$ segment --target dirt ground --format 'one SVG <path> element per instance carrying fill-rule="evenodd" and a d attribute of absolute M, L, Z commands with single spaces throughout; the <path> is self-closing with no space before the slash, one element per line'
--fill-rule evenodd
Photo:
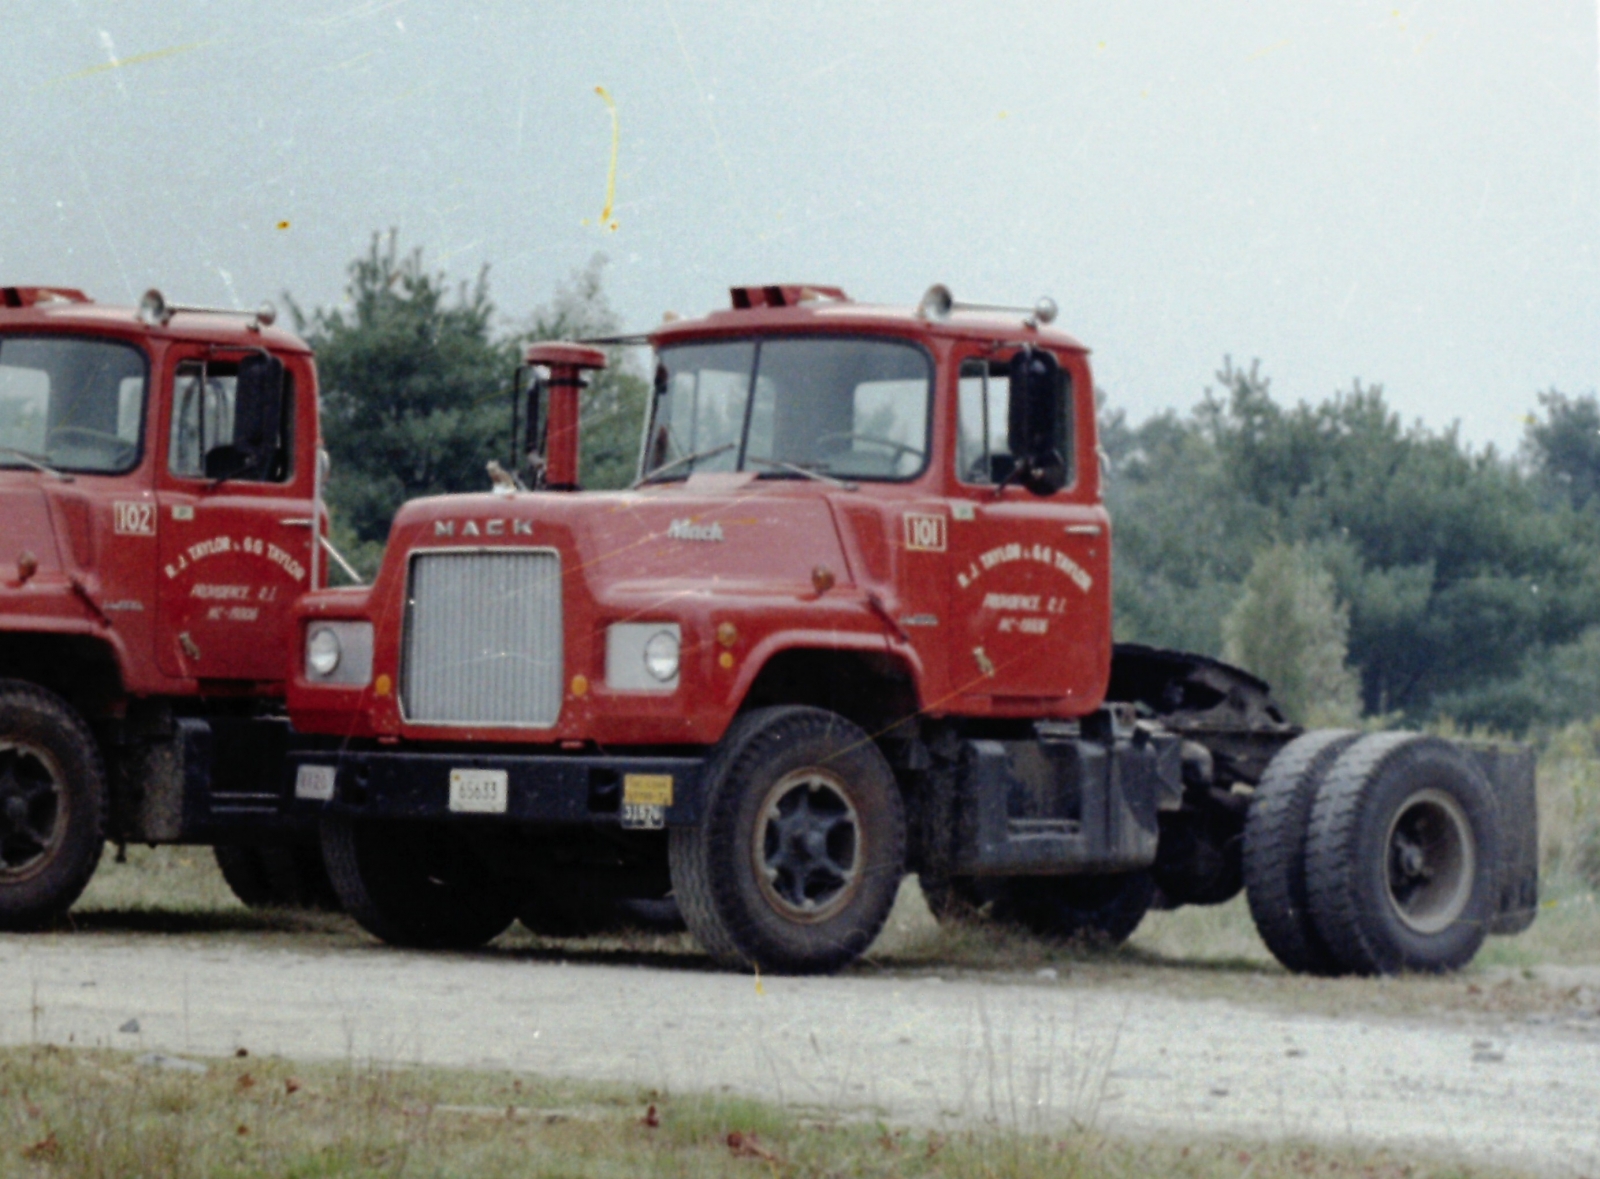
<path fill-rule="evenodd" d="M 276 922 L 226 908 L 166 917 L 143 910 L 88 911 L 78 933 L 0 937 L 0 1039 L 220 1056 L 241 1048 L 288 1057 L 507 1068 L 552 1076 L 635 1083 L 672 1091 L 721 1090 L 927 1125 L 985 1122 L 1028 1130 L 1078 1123 L 1126 1133 L 1370 1141 L 1506 1163 L 1556 1175 L 1600 1174 L 1600 967 L 1491 965 L 1454 980 L 1301 981 L 1239 956 L 1187 964 L 1160 956 L 1160 919 L 1141 948 L 1106 960 L 1034 959 L 1025 948 L 982 965 L 984 945 L 937 942 L 912 898 L 872 962 L 840 978 L 759 978 L 712 972 L 681 937 L 594 948 L 511 936 L 477 955 L 412 954 L 373 945 L 340 918 Z"/>

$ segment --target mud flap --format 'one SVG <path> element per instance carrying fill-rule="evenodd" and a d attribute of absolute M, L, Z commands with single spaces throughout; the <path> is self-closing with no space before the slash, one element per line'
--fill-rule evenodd
<path fill-rule="evenodd" d="M 1499 806 L 1503 852 L 1498 875 L 1498 902 L 1490 930 L 1491 934 L 1517 934 L 1533 924 L 1538 905 L 1538 828 L 1534 753 L 1527 748 L 1490 745 L 1466 745 L 1462 749 L 1473 758 L 1493 788 Z"/>

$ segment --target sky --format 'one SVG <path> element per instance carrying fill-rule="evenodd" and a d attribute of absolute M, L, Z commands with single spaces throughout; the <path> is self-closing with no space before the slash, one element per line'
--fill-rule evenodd
<path fill-rule="evenodd" d="M 1513 451 L 1539 391 L 1593 392 L 1600 377 L 1600 85 L 1594 0 L 1272 3 L 818 3 L 730 0 L 555 3 L 283 0 L 268 5 L 180 0 L 6 0 L 0 7 L 0 63 L 8 92 L 0 145 L 0 283 L 80 286 L 102 302 L 130 302 L 154 285 L 172 301 L 245 307 L 289 293 L 305 308 L 339 304 L 351 260 L 388 229 L 455 279 L 484 267 L 506 328 L 516 326 L 597 252 L 607 255 L 606 292 L 629 329 L 726 306 L 729 285 L 796 281 L 840 285 L 856 300 L 907 304 L 941 281 L 961 300 L 1029 305 L 1046 293 L 1061 305 L 1060 325 L 1091 347 L 1097 382 L 1133 420 L 1198 401 L 1225 357 L 1259 361 L 1280 401 L 1319 400 L 1357 380 L 1381 384 L 1402 417 Z"/>

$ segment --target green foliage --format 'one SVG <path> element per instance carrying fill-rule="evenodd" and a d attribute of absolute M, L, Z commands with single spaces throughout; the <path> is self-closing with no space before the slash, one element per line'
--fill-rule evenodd
<path fill-rule="evenodd" d="M 420 496 L 488 489 L 486 463 L 492 458 L 509 461 L 510 379 L 526 342 L 614 334 L 620 326 L 602 291 L 603 256 L 598 255 L 558 287 L 552 302 L 536 310 L 523 332 L 497 336 L 486 268 L 474 282 L 451 285 L 444 274 L 425 270 L 420 248 L 402 256 L 393 231 L 385 238 L 375 234 L 366 253 L 350 264 L 346 306 L 305 313 L 289 299 L 297 327 L 317 353 L 325 444 L 332 462 L 325 494 L 333 517 L 333 541 L 365 573 L 376 569 L 394 512 L 404 500 Z M 581 405 L 582 448 L 580 478 L 587 488 L 624 487 L 633 474 L 649 383 L 625 365 L 622 349 L 612 348 L 609 367 L 592 379 Z"/>
<path fill-rule="evenodd" d="M 1533 416 L 1529 419 L 1524 446 L 1525 457 L 1545 491 L 1555 498 L 1579 508 L 1596 504 L 1600 489 L 1600 405 L 1593 394 L 1571 397 L 1553 389 L 1537 395 L 1544 417 Z"/>
<path fill-rule="evenodd" d="M 1112 478 L 1108 498 L 1117 522 L 1117 604 L 1120 636 L 1216 652 L 1222 623 L 1259 551 L 1276 544 L 1309 546 L 1333 578 L 1336 597 L 1349 609 L 1349 659 L 1360 673 L 1364 708 L 1419 719 L 1471 705 L 1474 720 L 1515 732 L 1548 715 L 1549 693 L 1537 701 L 1517 685 L 1535 652 L 1557 650 L 1600 621 L 1600 550 L 1594 521 L 1541 493 L 1540 481 L 1490 450 L 1473 453 L 1451 429 L 1434 433 L 1419 423 L 1406 427 L 1387 406 L 1380 387 L 1358 384 L 1317 404 L 1279 405 L 1257 365 L 1241 369 L 1228 361 L 1192 415 L 1163 414 L 1134 429 L 1118 418 L 1106 423 Z M 1546 410 L 1566 425 L 1562 405 L 1545 398 Z"/>
<path fill-rule="evenodd" d="M 425 271 L 420 248 L 401 257 L 393 231 L 385 241 L 375 234 L 366 254 L 350 264 L 347 308 L 319 309 L 308 316 L 290 302 L 298 328 L 316 352 L 323 397 L 323 430 L 332 465 L 326 495 L 331 509 L 363 543 L 382 543 L 397 505 L 416 496 L 487 488 L 485 462 L 503 448 L 508 420 L 507 381 L 516 361 L 514 347 L 491 336 L 492 306 L 485 269 L 473 284 L 461 283 L 452 293 L 444 275 Z"/>
<path fill-rule="evenodd" d="M 1223 621 L 1224 658 L 1266 679 L 1273 686 L 1275 698 L 1291 719 L 1314 728 L 1352 725 L 1360 715 L 1357 680 L 1345 662 L 1349 624 L 1348 611 L 1335 600 L 1333 578 L 1304 546 L 1277 544 L 1261 550 L 1243 584 L 1243 593 Z"/>

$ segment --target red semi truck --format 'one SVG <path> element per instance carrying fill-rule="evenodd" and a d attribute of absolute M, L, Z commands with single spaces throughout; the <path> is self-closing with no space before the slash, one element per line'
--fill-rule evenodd
<path fill-rule="evenodd" d="M 0 928 L 34 927 L 64 914 L 92 875 L 106 841 L 211 844 L 235 889 L 250 902 L 314 900 L 326 887 L 311 825 L 289 813 L 281 769 L 289 729 L 282 705 L 287 669 L 298 641 L 292 609 L 298 596 L 323 585 L 316 374 L 308 348 L 273 326 L 269 306 L 254 314 L 171 307 L 151 291 L 138 309 L 97 305 L 75 289 L 0 287 Z"/>
<path fill-rule="evenodd" d="M 654 386 L 634 487 L 610 493 L 578 490 L 578 391 L 605 354 L 583 343 L 535 345 L 526 358 L 537 377 L 512 417 L 518 457 L 494 493 L 413 500 L 395 518 L 381 571 L 370 587 L 317 590 L 309 535 L 285 531 L 315 513 L 309 502 L 286 509 L 278 540 L 303 578 L 259 554 L 225 557 L 241 571 L 183 583 L 311 589 L 296 604 L 288 703 L 295 727 L 280 791 L 320 825 L 326 866 L 345 907 L 378 938 L 409 945 L 476 946 L 521 918 L 533 928 L 579 928 L 621 898 L 673 897 L 697 940 L 721 964 L 798 972 L 834 970 L 863 952 L 881 928 L 905 873 L 916 872 L 936 914 L 972 906 L 1050 934 L 1127 938 L 1150 905 L 1217 904 L 1245 889 L 1263 939 L 1290 969 L 1325 973 L 1452 969 L 1473 957 L 1487 932 L 1516 932 L 1532 921 L 1538 891 L 1532 757 L 1522 750 L 1462 745 L 1412 733 L 1303 732 L 1280 715 L 1262 681 L 1209 658 L 1112 642 L 1111 523 L 1103 504 L 1088 352 L 1053 326 L 1053 303 L 1029 311 L 959 305 L 937 286 L 915 308 L 864 306 L 820 285 L 735 288 L 732 308 L 635 338 L 654 349 Z M 74 588 L 64 564 L 59 597 L 83 631 L 114 629 L 107 598 L 148 601 L 151 661 L 186 691 L 203 687 L 185 633 L 208 658 L 250 660 L 217 648 L 263 628 L 202 630 L 171 565 L 140 592 Z M 180 504 L 199 513 L 226 494 L 161 471 L 151 473 L 162 528 Z M 207 541 L 244 533 L 219 519 L 154 545 L 208 569 Z M 309 360 L 281 342 L 284 363 L 309 390 Z M 64 493 L 32 471 L 29 503 Z M 302 418 L 297 456 L 316 444 Z"/>

